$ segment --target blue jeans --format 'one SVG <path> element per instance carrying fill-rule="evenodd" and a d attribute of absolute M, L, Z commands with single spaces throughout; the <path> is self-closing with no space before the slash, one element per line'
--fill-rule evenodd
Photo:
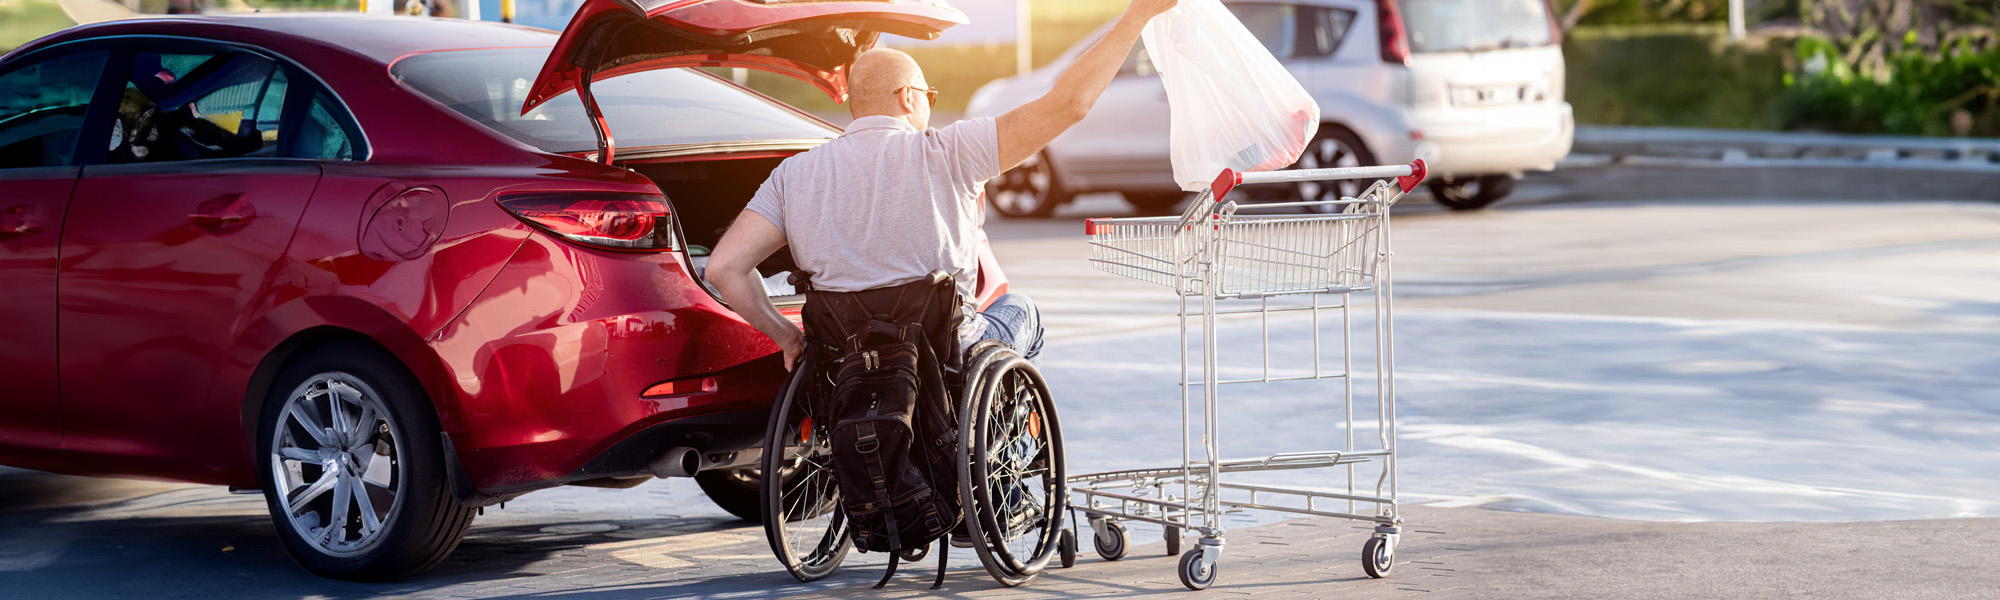
<path fill-rule="evenodd" d="M 1024 358 L 1033 361 L 1038 357 L 1043 345 L 1044 330 L 1041 324 L 1039 310 L 1033 301 L 1025 295 L 1009 293 L 1001 296 L 991 305 L 970 318 L 984 327 L 983 334 L 963 342 L 966 349 L 985 339 L 997 340 L 1004 343 Z"/>

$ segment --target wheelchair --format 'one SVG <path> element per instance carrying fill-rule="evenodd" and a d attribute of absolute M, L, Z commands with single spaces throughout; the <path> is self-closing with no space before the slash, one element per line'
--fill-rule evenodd
<path fill-rule="evenodd" d="M 1005 587 L 1029 583 L 1059 555 L 1063 567 L 1073 566 L 1076 549 L 1075 533 L 1064 524 L 1068 498 L 1060 426 L 1048 386 L 1037 369 L 1002 343 L 986 340 L 972 349 L 959 372 L 946 371 L 946 384 L 958 409 L 960 440 L 957 460 L 965 517 L 964 530 L 985 569 Z M 773 553 L 794 577 L 807 583 L 827 576 L 838 568 L 852 546 L 831 465 L 830 420 L 812 414 L 811 395 L 831 393 L 830 374 L 821 372 L 810 344 L 781 390 L 767 427 L 760 482 L 762 518 Z M 903 549 L 898 558 L 913 563 L 929 555 L 931 548 Z M 936 543 L 950 543 L 950 535 Z"/>

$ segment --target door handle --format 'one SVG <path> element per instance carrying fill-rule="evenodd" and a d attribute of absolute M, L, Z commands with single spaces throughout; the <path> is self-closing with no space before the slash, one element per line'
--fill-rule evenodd
<path fill-rule="evenodd" d="M 210 229 L 247 222 L 257 217 L 254 206 L 245 200 L 239 195 L 235 195 L 227 205 L 213 212 L 195 213 L 188 215 L 189 221 L 195 226 Z"/>

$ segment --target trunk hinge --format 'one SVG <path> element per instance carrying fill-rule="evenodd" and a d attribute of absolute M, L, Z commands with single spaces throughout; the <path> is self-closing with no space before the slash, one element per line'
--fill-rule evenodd
<path fill-rule="evenodd" d="M 599 162 L 608 165 L 612 164 L 615 150 L 615 142 L 591 89 L 594 72 L 586 72 L 577 85 L 576 90 L 591 122 L 597 139 Z"/>

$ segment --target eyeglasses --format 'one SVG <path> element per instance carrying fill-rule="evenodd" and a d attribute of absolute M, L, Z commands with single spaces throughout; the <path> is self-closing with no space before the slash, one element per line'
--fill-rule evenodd
<path fill-rule="evenodd" d="M 938 97 L 938 90 L 934 87 L 919 90 L 924 92 L 931 107 L 935 107 Z M 912 86 L 905 86 L 895 90 L 894 93 L 900 95 L 906 90 L 912 90 L 919 89 Z"/>

